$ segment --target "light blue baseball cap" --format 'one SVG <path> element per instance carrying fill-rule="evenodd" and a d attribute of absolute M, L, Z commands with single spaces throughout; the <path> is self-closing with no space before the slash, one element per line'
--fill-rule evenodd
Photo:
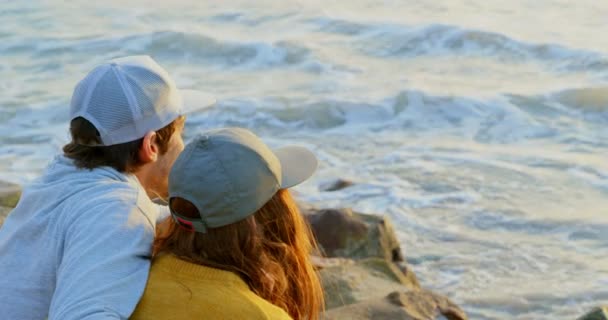
<path fill-rule="evenodd" d="M 216 228 L 237 222 L 253 214 L 272 198 L 278 190 L 294 186 L 306 180 L 315 172 L 318 162 L 313 153 L 305 148 L 297 146 L 288 146 L 272 150 L 258 137 L 250 131 L 242 128 L 225 128 L 211 131 L 197 137 L 187 145 L 173 165 L 169 179 L 169 198 L 182 198 L 192 203 L 199 210 L 200 218 L 190 218 L 172 210 L 172 216 L 177 223 L 184 227 L 197 232 L 204 233 L 210 228 Z"/>
<path fill-rule="evenodd" d="M 89 145 L 92 146 L 110 146 L 140 139 L 148 132 L 158 130 L 170 123 L 180 116 L 207 108 L 215 104 L 215 97 L 200 91 L 190 90 L 179 90 L 167 71 L 149 56 L 142 55 L 118 58 L 101 64 L 88 73 L 75 87 L 70 106 L 70 119 L 82 117 L 92 123 L 99 132 L 101 143 Z"/>

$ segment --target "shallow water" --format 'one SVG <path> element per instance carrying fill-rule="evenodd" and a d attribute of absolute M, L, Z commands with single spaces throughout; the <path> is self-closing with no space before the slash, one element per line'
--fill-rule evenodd
<path fill-rule="evenodd" d="M 359 211 L 389 214 L 395 222 L 408 258 L 425 286 L 446 294 L 463 307 L 472 319 L 571 319 L 608 300 L 608 214 L 608 44 L 606 19 L 608 4 L 598 1 L 486 1 L 477 0 L 393 1 L 355 0 L 332 5 L 324 1 L 244 1 L 204 2 L 186 1 L 152 6 L 134 1 L 128 10 L 120 1 L 110 1 L 103 7 L 83 2 L 4 2 L 0 11 L 0 149 L 0 179 L 25 183 L 39 176 L 47 162 L 67 140 L 68 104 L 74 84 L 99 61 L 130 54 L 150 54 L 173 74 L 181 88 L 210 91 L 220 100 L 216 108 L 189 116 L 187 136 L 218 126 L 241 126 L 253 129 L 273 146 L 297 143 L 311 147 L 322 161 L 315 178 L 296 189 L 300 197 L 319 206 L 351 206 Z M 358 182 L 355 186 L 336 192 L 320 192 L 317 186 L 339 177 Z"/>

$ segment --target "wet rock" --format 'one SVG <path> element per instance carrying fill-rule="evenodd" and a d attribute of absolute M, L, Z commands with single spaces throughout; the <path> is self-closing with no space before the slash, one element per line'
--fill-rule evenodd
<path fill-rule="evenodd" d="M 332 257 L 343 257 L 355 259 L 363 259 L 373 257 L 383 258 L 395 262 L 401 262 L 405 260 L 390 219 L 383 216 L 355 213 L 348 209 L 322 209 L 306 215 L 315 236 L 325 256 Z"/>
<path fill-rule="evenodd" d="M 598 307 L 583 316 L 578 318 L 577 320 L 608 320 L 608 307 Z"/>
<path fill-rule="evenodd" d="M 466 314 L 461 309 L 446 298 L 426 290 L 412 290 L 410 291 L 395 291 L 388 294 L 385 298 L 373 299 L 329 310 L 324 314 L 323 318 L 328 320 L 339 319 L 365 320 L 369 319 L 384 320 L 394 319 L 397 320 L 430 320 L 434 319 L 467 320 Z"/>
<path fill-rule="evenodd" d="M 369 299 L 381 298 L 394 291 L 412 290 L 419 288 L 418 282 L 413 273 L 409 277 L 403 274 L 396 265 L 391 262 L 384 259 L 376 258 L 371 258 L 357 261 L 343 259 L 341 263 L 336 263 L 320 270 L 320 275 L 326 298 L 326 308 L 330 309 L 363 301 Z"/>
<path fill-rule="evenodd" d="M 7 182 L 0 181 L 0 206 L 3 206 L 13 208 L 15 207 L 21 195 L 21 188 L 19 185 Z"/>
<path fill-rule="evenodd" d="M 322 184 L 319 186 L 319 190 L 328 192 L 341 190 L 351 186 L 354 184 L 352 181 L 342 179 L 339 179 L 331 181 Z"/>

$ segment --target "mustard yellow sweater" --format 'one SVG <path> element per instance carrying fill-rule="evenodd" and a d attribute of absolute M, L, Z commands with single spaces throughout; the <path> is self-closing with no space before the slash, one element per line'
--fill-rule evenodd
<path fill-rule="evenodd" d="M 164 255 L 156 258 L 153 262 L 145 292 L 134 313 L 130 319 L 138 320 L 189 319 L 258 319 L 287 320 L 292 318 L 284 310 L 257 296 L 239 276 L 231 272 L 190 263 L 179 259 L 171 255 Z"/>

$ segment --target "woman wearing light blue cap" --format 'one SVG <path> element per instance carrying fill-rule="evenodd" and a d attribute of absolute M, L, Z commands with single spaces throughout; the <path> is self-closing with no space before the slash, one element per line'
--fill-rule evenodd
<path fill-rule="evenodd" d="M 310 229 L 300 214 L 287 188 L 301 183 L 313 174 L 318 163 L 310 151 L 300 147 L 287 147 L 272 151 L 254 134 L 244 129 L 228 128 L 209 132 L 191 142 L 175 162 L 169 178 L 169 192 L 172 217 L 161 226 L 155 245 L 156 253 L 146 291 L 131 319 L 318 319 L 323 303 L 323 294 L 318 277 L 310 261 L 310 254 L 315 245 Z"/>

